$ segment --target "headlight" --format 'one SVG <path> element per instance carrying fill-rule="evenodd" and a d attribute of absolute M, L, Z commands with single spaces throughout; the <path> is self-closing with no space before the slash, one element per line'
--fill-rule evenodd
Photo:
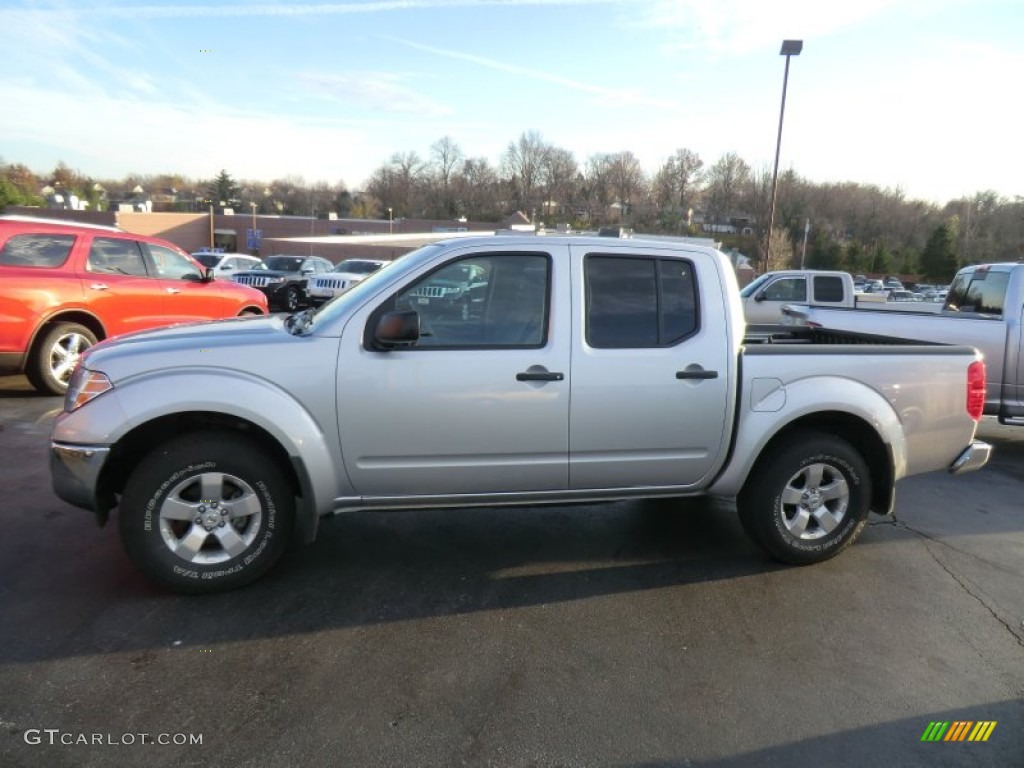
<path fill-rule="evenodd" d="M 106 375 L 101 372 L 91 370 L 80 364 L 76 368 L 71 378 L 65 397 L 64 410 L 70 412 L 80 407 L 113 387 Z"/>

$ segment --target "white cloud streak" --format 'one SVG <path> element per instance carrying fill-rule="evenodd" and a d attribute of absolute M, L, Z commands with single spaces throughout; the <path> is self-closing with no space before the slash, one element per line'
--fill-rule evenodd
<path fill-rule="evenodd" d="M 620 5 L 643 5 L 643 0 L 377 0 L 363 3 L 319 3 L 315 4 L 257 3 L 238 5 L 130 5 L 77 6 L 74 11 L 93 17 L 140 18 L 251 17 L 299 17 L 337 15 L 368 14 L 415 10 L 470 9 L 489 9 L 507 7 L 574 7 Z M 29 13 L 35 15 L 66 14 L 65 8 L 34 8 L 16 11 L 0 11 L 0 21 L 10 13 Z"/>
<path fill-rule="evenodd" d="M 514 75 L 558 85 L 596 97 L 602 102 L 613 105 L 644 105 L 666 110 L 675 111 L 680 108 L 677 104 L 664 100 L 652 99 L 634 91 L 608 88 L 582 82 L 551 73 L 511 64 L 469 53 L 436 47 L 394 37 L 384 36 L 389 40 L 426 53 L 471 63 L 487 68 Z"/>

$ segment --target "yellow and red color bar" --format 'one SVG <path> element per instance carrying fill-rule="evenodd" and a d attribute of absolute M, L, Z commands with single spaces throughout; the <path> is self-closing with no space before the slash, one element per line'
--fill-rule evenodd
<path fill-rule="evenodd" d="M 921 741 L 951 741 L 955 742 L 972 741 L 988 741 L 998 721 L 932 721 L 921 736 Z"/>

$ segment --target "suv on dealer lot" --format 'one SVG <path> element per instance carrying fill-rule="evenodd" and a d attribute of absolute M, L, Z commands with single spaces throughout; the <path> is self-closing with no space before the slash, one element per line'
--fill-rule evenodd
<path fill-rule="evenodd" d="M 264 268 L 256 270 L 240 271 L 233 274 L 232 279 L 236 282 L 256 288 L 265 294 L 272 310 L 295 311 L 308 303 L 307 282 L 312 275 L 332 272 L 335 264 L 321 257 L 309 256 L 275 255 L 264 260 Z"/>
<path fill-rule="evenodd" d="M 337 264 L 332 273 L 313 276 L 307 284 L 307 294 L 311 303 L 319 305 L 344 292 L 366 277 L 391 262 L 386 260 L 374 259 L 347 259 Z"/>
<path fill-rule="evenodd" d="M 99 340 L 119 334 L 181 322 L 267 313 L 267 301 L 260 292 L 223 281 L 216 281 L 184 251 L 164 240 L 127 233 L 117 228 L 46 219 L 0 216 L 0 374 L 25 373 L 34 387 L 47 394 L 63 394 L 80 354 Z"/>

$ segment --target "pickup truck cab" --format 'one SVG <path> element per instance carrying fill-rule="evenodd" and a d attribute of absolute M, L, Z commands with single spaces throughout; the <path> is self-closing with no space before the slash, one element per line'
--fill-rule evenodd
<path fill-rule="evenodd" d="M 986 414 L 996 416 L 1004 423 L 1024 424 L 1024 343 L 1021 332 L 1024 315 L 1024 263 L 1000 263 L 965 267 L 958 272 L 943 303 L 923 302 L 908 304 L 916 309 L 937 308 L 931 312 L 885 313 L 866 311 L 853 312 L 800 305 L 787 307 L 784 322 L 826 329 L 859 332 L 885 337 L 974 346 L 983 353 L 987 372 Z"/>
<path fill-rule="evenodd" d="M 854 278 L 847 272 L 818 270 L 785 270 L 765 273 L 743 288 L 741 292 L 744 315 L 749 324 L 772 324 L 783 322 L 783 308 L 790 304 L 806 304 L 827 308 L 868 308 L 889 311 L 904 311 L 939 312 L 939 306 L 905 301 L 904 297 L 893 295 L 897 289 L 884 287 L 882 281 L 866 282 L 864 290 L 857 290 Z"/>
<path fill-rule="evenodd" d="M 782 307 L 793 303 L 843 307 L 851 307 L 855 305 L 853 277 L 848 273 L 835 271 L 801 270 L 785 270 L 764 273 L 741 290 L 744 316 L 749 324 L 768 324 L 781 322 Z"/>
<path fill-rule="evenodd" d="M 828 559 L 856 540 L 870 511 L 891 512 L 898 479 L 933 470 L 967 471 L 987 462 L 989 446 L 973 440 L 985 383 L 979 353 L 967 347 L 854 343 L 824 343 L 812 329 L 761 331 L 746 338 L 738 289 L 729 259 L 713 248 L 651 240 L 523 235 L 456 239 L 428 245 L 375 273 L 315 311 L 141 333 L 92 348 L 78 368 L 51 438 L 51 472 L 58 496 L 105 519 L 116 505 L 122 541 L 132 561 L 153 580 L 176 591 L 199 592 L 235 587 L 257 578 L 278 559 L 293 529 L 306 541 L 314 539 L 321 517 L 349 510 L 570 503 L 706 495 L 734 498 L 745 530 L 766 552 L 785 562 L 805 564 Z"/>

